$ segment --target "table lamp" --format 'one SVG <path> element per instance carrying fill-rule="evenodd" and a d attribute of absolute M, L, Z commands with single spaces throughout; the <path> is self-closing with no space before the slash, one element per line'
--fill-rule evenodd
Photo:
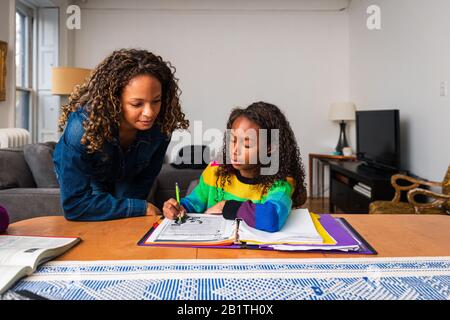
<path fill-rule="evenodd" d="M 354 103 L 350 102 L 340 102 L 336 103 L 332 103 L 330 107 L 329 119 L 333 121 L 340 121 L 340 133 L 338 142 L 335 150 L 337 154 L 342 155 L 342 150 L 344 147 L 348 147 L 348 144 L 346 136 L 346 121 L 355 120 L 355 113 L 356 107 Z"/>
<path fill-rule="evenodd" d="M 52 67 L 52 77 L 51 94 L 60 96 L 60 100 L 59 102 L 60 106 L 67 105 L 69 102 L 69 97 L 77 85 L 83 84 L 86 79 L 90 76 L 92 70 L 88 69 L 69 67 Z M 58 108 L 58 118 L 59 116 L 60 108 Z M 51 110 L 55 110 L 52 107 Z"/>
<path fill-rule="evenodd" d="M 88 69 L 69 67 L 53 67 L 52 70 L 52 82 L 51 93 L 55 95 L 68 96 L 72 93 L 76 85 L 82 84 L 90 74 L 93 70 Z"/>

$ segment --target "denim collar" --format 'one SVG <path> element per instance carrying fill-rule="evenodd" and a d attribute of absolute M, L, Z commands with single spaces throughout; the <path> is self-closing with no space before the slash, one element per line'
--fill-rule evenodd
<path fill-rule="evenodd" d="M 133 145 L 136 145 L 140 143 L 152 143 L 156 141 L 161 140 L 167 139 L 167 136 L 163 133 L 162 132 L 159 125 L 158 124 L 154 124 L 150 129 L 144 131 L 140 130 L 137 131 Z M 116 127 L 113 130 L 113 144 L 119 145 L 119 129 L 120 128 Z"/>

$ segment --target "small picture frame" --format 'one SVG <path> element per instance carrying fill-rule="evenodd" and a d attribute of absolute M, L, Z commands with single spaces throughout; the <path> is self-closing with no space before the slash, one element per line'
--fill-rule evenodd
<path fill-rule="evenodd" d="M 8 47 L 6 42 L 2 41 L 0 41 L 0 101 L 5 101 L 6 99 L 6 71 L 7 49 Z"/>

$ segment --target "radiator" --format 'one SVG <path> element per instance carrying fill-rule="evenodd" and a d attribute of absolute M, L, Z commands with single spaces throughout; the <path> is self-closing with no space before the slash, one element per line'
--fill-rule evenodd
<path fill-rule="evenodd" d="M 0 148 L 7 148 L 18 147 L 22 146 L 31 142 L 31 136 L 29 132 L 25 129 L 19 128 L 0 128 Z"/>

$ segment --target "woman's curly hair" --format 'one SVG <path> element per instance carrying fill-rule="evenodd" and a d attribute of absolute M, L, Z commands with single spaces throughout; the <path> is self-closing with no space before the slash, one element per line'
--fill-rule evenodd
<path fill-rule="evenodd" d="M 175 69 L 170 62 L 166 62 L 160 57 L 146 50 L 132 49 L 121 49 L 114 52 L 100 63 L 82 85 L 77 86 L 70 96 L 68 105 L 63 105 L 58 127 L 62 131 L 66 125 L 70 114 L 82 107 L 86 108 L 90 118 L 83 123 L 85 131 L 80 142 L 85 145 L 88 153 L 100 151 L 105 141 L 112 141 L 114 129 L 119 128 L 122 113 L 121 98 L 122 91 L 132 78 L 141 75 L 150 75 L 161 81 L 162 91 L 162 103 L 160 112 L 156 120 L 163 133 L 170 136 L 175 129 L 188 129 L 189 121 L 185 119 L 185 115 L 181 109 L 179 97 L 181 93 L 177 84 L 178 80 L 175 76 Z"/>
<path fill-rule="evenodd" d="M 292 198 L 294 207 L 298 207 L 304 204 L 307 198 L 305 182 L 305 174 L 298 145 L 294 134 L 285 116 L 277 106 L 263 102 L 256 102 L 244 109 L 240 108 L 233 109 L 229 118 L 227 125 L 227 129 L 231 129 L 234 122 L 237 118 L 242 116 L 255 123 L 262 129 L 268 129 L 268 141 L 267 146 L 273 150 L 277 147 L 279 155 L 279 170 L 274 175 L 258 175 L 255 179 L 256 184 L 263 185 L 263 190 L 261 196 L 269 190 L 274 183 L 279 180 L 285 180 L 288 176 L 294 179 L 295 186 Z M 230 164 L 226 164 L 227 154 L 227 138 L 225 134 L 222 153 L 222 157 L 224 164 L 218 168 L 217 175 L 216 186 L 223 190 L 224 186 L 230 183 L 232 174 L 236 174 L 236 169 Z M 271 129 L 279 129 L 279 140 L 277 146 L 272 145 L 270 134 Z M 260 163 L 259 168 L 263 167 Z"/>

